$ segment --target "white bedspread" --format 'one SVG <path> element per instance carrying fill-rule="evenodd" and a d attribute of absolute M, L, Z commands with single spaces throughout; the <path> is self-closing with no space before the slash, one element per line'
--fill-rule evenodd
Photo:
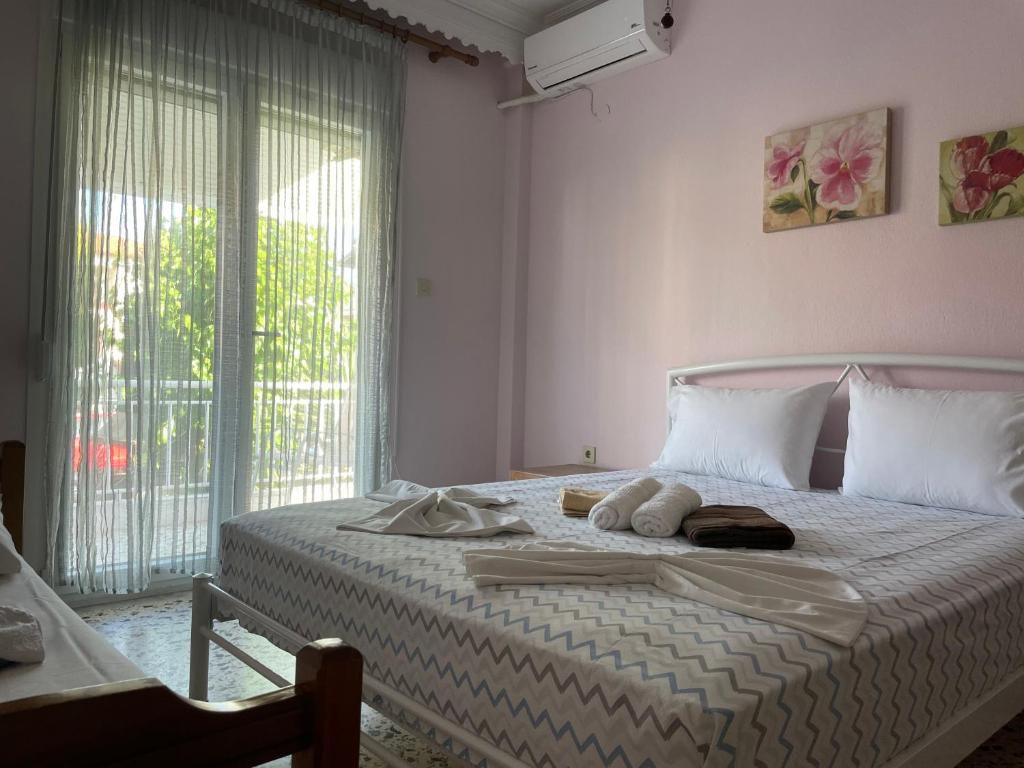
<path fill-rule="evenodd" d="M 0 668 L 0 702 L 8 701 L 80 687 L 146 677 L 140 670 L 90 627 L 49 588 L 27 564 L 23 564 L 21 572 L 0 576 L 0 604 L 16 606 L 32 614 L 40 623 L 46 656 L 41 663 L 14 664 Z"/>
<path fill-rule="evenodd" d="M 308 638 L 341 635 L 364 652 L 369 673 L 499 746 L 527 764 L 549 766 L 880 766 L 1024 666 L 1024 521 L 846 497 L 833 493 L 788 491 L 660 471 L 654 476 L 691 485 L 709 503 L 758 505 L 794 529 L 797 546 L 776 556 L 836 573 L 868 600 L 868 622 L 854 646 L 843 649 L 809 634 L 688 600 L 647 585 L 475 586 L 464 570 L 462 551 L 481 546 L 475 540 L 386 536 L 335 530 L 343 518 L 356 519 L 377 507 L 364 501 L 296 507 L 241 516 L 223 526 L 220 585 Z M 520 501 L 506 510 L 529 521 L 540 539 L 568 539 L 603 548 L 672 555 L 695 551 L 684 538 L 652 539 L 628 531 L 606 532 L 561 514 L 555 498 L 563 484 L 612 490 L 641 472 L 614 473 L 475 486 L 480 494 L 508 493 Z M 490 540 L 524 543 L 534 537 L 515 534 Z M 459 744 L 445 743 L 453 752 L 477 760 Z"/>

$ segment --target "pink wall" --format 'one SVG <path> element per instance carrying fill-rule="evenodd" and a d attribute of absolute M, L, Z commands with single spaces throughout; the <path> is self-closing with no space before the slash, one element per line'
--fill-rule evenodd
<path fill-rule="evenodd" d="M 38 4 L 33 0 L 4 3 L 4 18 L 0 30 L 0 100 L 4 108 L 4 116 L 0 123 L 0 285 L 0 439 L 25 439 L 25 401 L 26 397 L 29 269 L 31 238 L 32 170 L 38 33 Z"/>
<path fill-rule="evenodd" d="M 527 464 L 577 461 L 582 443 L 598 445 L 598 464 L 616 467 L 643 465 L 656 458 L 664 433 L 664 370 L 670 366 L 748 356 L 825 351 L 904 351 L 1024 356 L 1024 218 L 940 229 L 937 223 L 937 158 L 939 141 L 970 132 L 1024 124 L 1024 102 L 1015 76 L 1024 66 L 1024 6 L 1017 0 L 882 0 L 756 3 L 733 0 L 676 0 L 675 50 L 670 58 L 594 86 L 600 119 L 592 117 L 585 93 L 537 106 L 533 116 L 524 456 Z M 893 213 L 882 218 L 766 235 L 761 232 L 761 176 L 763 137 L 774 132 L 881 106 L 893 107 Z"/>
<path fill-rule="evenodd" d="M 488 57 L 475 69 L 452 61 L 430 64 L 423 50 L 413 47 L 410 51 L 403 165 L 401 226 L 402 252 L 397 467 L 402 477 L 430 484 L 450 484 L 493 479 L 495 465 L 502 252 L 504 121 L 496 106 L 504 86 L 504 67 Z M 430 297 L 416 297 L 416 278 L 430 278 L 434 287 Z"/>

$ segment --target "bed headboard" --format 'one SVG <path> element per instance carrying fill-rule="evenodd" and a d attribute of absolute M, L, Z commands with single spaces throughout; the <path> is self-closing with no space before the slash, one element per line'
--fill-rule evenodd
<path fill-rule="evenodd" d="M 836 381 L 836 391 L 851 373 L 855 373 L 870 381 L 869 372 L 881 369 L 921 369 L 1024 376 L 1024 359 L 974 356 L 908 354 L 896 353 L 851 353 L 847 354 L 815 354 L 754 358 L 673 368 L 667 372 L 667 397 L 671 396 L 673 387 L 695 377 L 699 377 L 792 369 L 835 369 L 839 371 Z M 819 487 L 835 487 L 841 479 L 842 467 L 828 466 L 827 457 L 831 456 L 832 461 L 840 461 L 846 449 L 819 445 L 816 449 L 816 465 L 812 470 L 812 485 Z M 840 438 L 845 446 L 845 418 L 842 425 L 843 434 L 837 434 L 839 428 L 836 424 L 842 414 L 833 414 L 831 434 L 833 442 Z M 823 434 L 829 431 L 829 420 L 827 416 Z"/>
<path fill-rule="evenodd" d="M 854 353 L 850 354 L 816 354 L 754 358 L 676 368 L 668 370 L 668 389 L 690 377 L 720 374 L 800 368 L 841 368 L 842 372 L 837 381 L 837 387 L 852 371 L 856 371 L 865 378 L 869 378 L 865 369 L 871 367 L 898 368 L 923 368 L 1016 374 L 1024 374 L 1024 360 L 1009 358 L 969 356 L 886 353 Z"/>
<path fill-rule="evenodd" d="M 18 441 L 0 441 L 0 497 L 2 505 L 3 524 L 10 532 L 16 548 L 20 553 L 23 549 L 25 444 Z"/>

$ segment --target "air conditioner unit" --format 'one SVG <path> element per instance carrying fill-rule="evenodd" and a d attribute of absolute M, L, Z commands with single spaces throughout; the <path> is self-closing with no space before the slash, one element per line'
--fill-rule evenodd
<path fill-rule="evenodd" d="M 524 44 L 524 59 L 527 80 L 538 93 L 557 92 L 599 80 L 637 66 L 666 57 L 670 51 L 670 34 L 659 22 L 665 8 L 665 0 L 606 0 L 591 8 L 526 38 Z"/>

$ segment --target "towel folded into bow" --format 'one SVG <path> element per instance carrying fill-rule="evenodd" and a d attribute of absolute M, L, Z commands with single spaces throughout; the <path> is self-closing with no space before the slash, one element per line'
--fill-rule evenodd
<path fill-rule="evenodd" d="M 708 505 L 696 510 L 684 520 L 682 526 L 684 535 L 694 544 L 701 547 L 769 549 L 783 550 L 791 548 L 796 540 L 790 528 L 757 507 L 722 505 Z"/>
<path fill-rule="evenodd" d="M 511 504 L 514 500 L 510 497 L 486 497 L 464 488 L 456 487 L 435 491 L 407 481 L 392 481 L 371 494 L 366 498 L 392 502 L 371 516 L 337 525 L 337 529 L 382 534 L 415 535 L 433 537 L 485 537 L 504 532 L 534 533 L 533 528 L 520 517 L 491 510 L 485 507 Z"/>
<path fill-rule="evenodd" d="M 725 553 L 647 554 L 597 549 L 571 542 L 546 541 L 499 549 L 466 550 L 463 555 L 466 571 L 477 586 L 508 584 L 587 584 L 610 585 L 647 582 L 678 596 L 738 614 L 798 629 L 843 646 L 850 646 L 862 630 L 867 614 L 866 601 L 847 583 L 832 573 L 771 556 Z"/>
<path fill-rule="evenodd" d="M 11 606 L 0 606 L 0 662 L 31 663 L 43 662 L 45 654 L 40 624 L 33 615 L 21 609 Z"/>

